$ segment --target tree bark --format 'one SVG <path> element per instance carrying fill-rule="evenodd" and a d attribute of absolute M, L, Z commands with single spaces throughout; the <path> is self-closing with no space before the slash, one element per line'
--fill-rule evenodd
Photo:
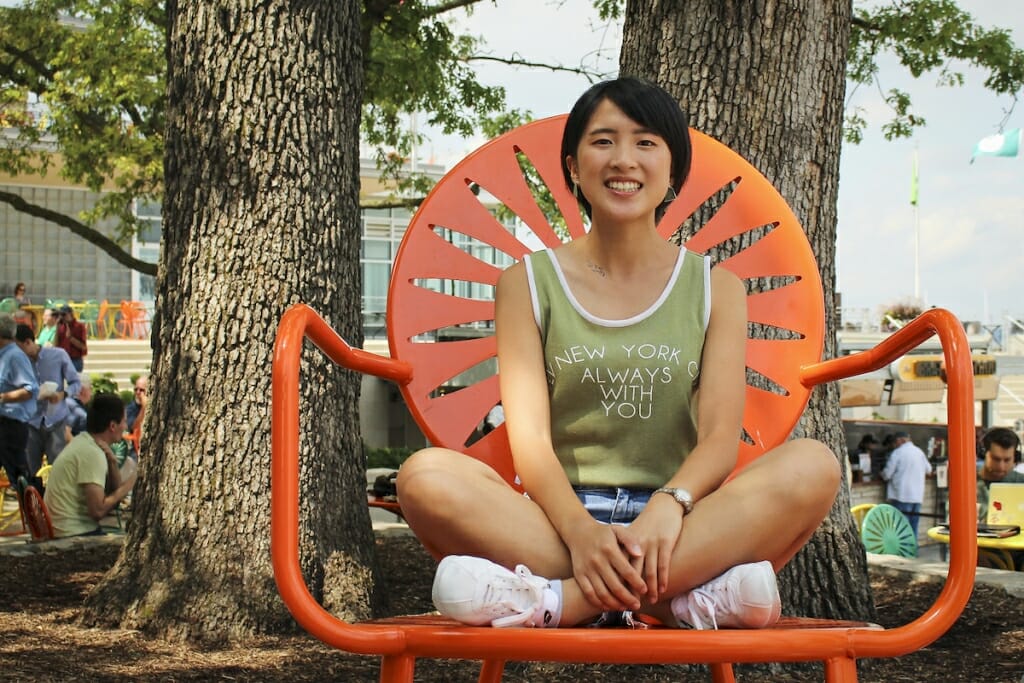
<path fill-rule="evenodd" d="M 304 3 L 173 1 L 167 2 L 169 68 L 164 227 L 153 337 L 155 364 L 142 443 L 141 476 L 134 492 L 134 513 L 123 556 L 87 601 L 86 622 L 140 629 L 159 637 L 217 642 L 295 627 L 273 584 L 269 543 L 271 357 L 277 322 L 286 307 L 301 300 L 317 308 L 352 345 L 361 345 L 359 250 L 360 246 L 358 132 L 363 89 L 359 35 L 359 3 L 354 0 Z M 348 617 L 368 617 L 378 600 L 357 413 L 359 377 L 337 370 L 312 348 L 304 360 L 301 493 L 302 555 L 306 578 L 315 596 L 335 596 L 330 607 Z"/>
<path fill-rule="evenodd" d="M 836 220 L 846 58 L 852 10 L 850 0 L 708 0 L 680 3 L 657 0 L 628 0 L 620 65 L 622 75 L 633 75 L 657 82 L 678 98 L 693 127 L 715 137 L 745 157 L 779 189 L 803 225 L 817 259 L 825 290 L 826 330 L 824 357 L 836 356 L 834 289 Z M 863 548 L 849 512 L 849 492 L 844 485 L 829 516 L 810 542 L 781 573 L 785 613 L 814 616 L 868 619 L 875 617 Z M 848 465 L 840 415 L 838 386 L 833 383 L 816 388 L 797 431 L 826 442 L 837 455 L 845 469 Z"/>

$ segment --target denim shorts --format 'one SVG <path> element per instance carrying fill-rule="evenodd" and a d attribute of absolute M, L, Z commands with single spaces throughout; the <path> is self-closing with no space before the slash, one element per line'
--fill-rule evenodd
<path fill-rule="evenodd" d="M 619 524 L 626 525 L 632 522 L 646 506 L 653 491 L 648 489 L 635 489 L 600 487 L 574 486 L 574 490 L 586 509 L 597 521 L 608 524 Z"/>

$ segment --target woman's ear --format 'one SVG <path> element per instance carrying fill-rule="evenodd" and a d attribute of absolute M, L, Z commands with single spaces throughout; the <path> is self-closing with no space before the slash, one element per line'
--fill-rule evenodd
<path fill-rule="evenodd" d="M 569 172 L 570 177 L 574 183 L 579 183 L 579 178 L 577 165 L 575 159 L 571 155 L 565 157 L 565 165 Z"/>

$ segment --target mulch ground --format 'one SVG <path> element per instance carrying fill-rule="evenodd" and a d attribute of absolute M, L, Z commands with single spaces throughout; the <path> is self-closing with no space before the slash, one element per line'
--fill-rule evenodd
<path fill-rule="evenodd" d="M 25 557 L 0 557 L 6 593 L 0 606 L 0 679 L 16 681 L 257 681 L 301 683 L 319 681 L 377 681 L 378 661 L 373 658 L 340 653 L 305 635 L 263 637 L 225 649 L 203 649 L 183 644 L 149 640 L 138 632 L 81 628 L 76 624 L 83 598 L 115 560 L 117 546 L 98 546 Z M 859 662 L 860 680 L 865 683 L 940 682 L 1024 683 L 1024 601 L 993 587 L 978 585 L 961 619 L 947 634 L 922 651 L 893 660 Z M 544 663 L 508 665 L 506 682 L 551 681 L 558 683 L 582 682 L 709 681 L 706 671 L 693 667 L 580 666 Z M 389 537 L 378 540 L 396 614 L 428 612 L 433 563 L 412 537 Z M 871 576 L 881 625 L 891 627 L 910 622 L 932 604 L 942 584 L 915 580 L 909 575 L 891 576 L 879 573 Z M 472 681 L 479 670 L 474 663 L 423 660 L 417 663 L 416 681 Z M 747 683 L 822 681 L 820 665 L 800 669 L 762 670 L 737 667 L 737 680 Z"/>

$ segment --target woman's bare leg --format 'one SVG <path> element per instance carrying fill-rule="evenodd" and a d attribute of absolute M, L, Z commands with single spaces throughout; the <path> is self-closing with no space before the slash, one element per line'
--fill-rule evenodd
<path fill-rule="evenodd" d="M 840 469 L 835 456 L 820 442 L 803 439 L 788 442 L 759 458 L 734 478 L 697 503 L 685 520 L 671 563 L 666 599 L 640 610 L 658 618 L 666 624 L 675 624 L 670 609 L 671 598 L 706 583 L 736 565 L 766 560 L 778 571 L 809 539 L 831 508 L 840 481 Z M 573 580 L 563 582 L 562 624 L 574 624 L 594 616 L 595 610 L 585 599 Z"/>
<path fill-rule="evenodd" d="M 840 482 L 840 468 L 835 455 L 819 441 L 801 439 L 788 442 L 761 457 L 716 491 L 696 504 L 692 513 L 686 517 L 680 539 L 674 551 L 666 596 L 675 596 L 701 585 L 739 564 L 769 560 L 777 573 L 813 535 L 831 508 Z M 643 610 L 665 621 L 670 617 L 668 600 Z"/>
<path fill-rule="evenodd" d="M 568 550 L 539 506 L 507 484 L 491 467 L 469 456 L 443 448 L 429 448 L 416 453 L 405 462 L 399 472 L 397 483 L 403 515 L 422 543 L 437 557 L 453 554 L 483 557 L 510 568 L 523 563 L 534 573 L 549 579 L 568 578 L 572 571 Z"/>
<path fill-rule="evenodd" d="M 674 596 L 702 585 L 735 565 L 769 559 L 778 571 L 809 538 L 830 510 L 839 483 L 840 469 L 834 455 L 821 443 L 810 440 L 796 440 L 785 444 L 758 459 L 721 488 L 698 502 L 686 519 L 674 553 L 666 596 Z M 487 558 L 509 568 L 523 563 L 535 574 L 550 579 L 563 579 L 562 625 L 578 624 L 602 612 L 587 601 L 571 576 L 571 561 L 566 547 L 539 507 L 510 487 L 487 466 L 465 455 L 442 449 L 427 449 L 412 456 L 400 470 L 398 484 L 404 515 L 416 533 L 436 555 L 463 554 Z M 671 624 L 668 599 L 643 610 Z"/>

